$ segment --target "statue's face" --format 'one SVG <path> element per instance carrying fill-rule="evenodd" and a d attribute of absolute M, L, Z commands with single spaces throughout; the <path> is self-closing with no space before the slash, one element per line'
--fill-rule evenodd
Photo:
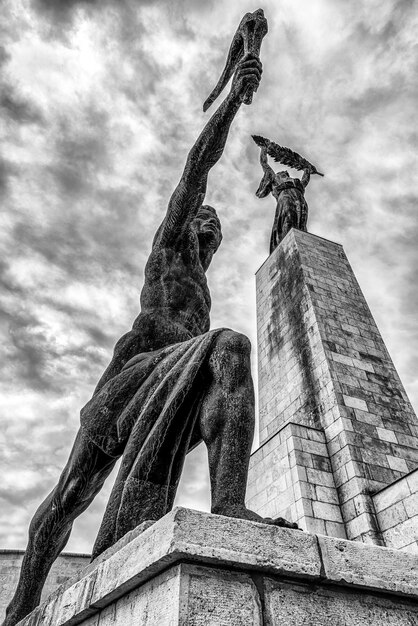
<path fill-rule="evenodd" d="M 276 177 L 280 182 L 284 182 L 290 180 L 290 177 L 287 171 L 280 171 L 276 173 Z"/>
<path fill-rule="evenodd" d="M 192 226 L 197 236 L 199 243 L 199 255 L 203 266 L 206 270 L 213 256 L 220 244 L 222 239 L 221 226 L 219 219 L 213 211 L 207 209 L 203 206 L 199 210 L 197 215 L 192 222 Z"/>

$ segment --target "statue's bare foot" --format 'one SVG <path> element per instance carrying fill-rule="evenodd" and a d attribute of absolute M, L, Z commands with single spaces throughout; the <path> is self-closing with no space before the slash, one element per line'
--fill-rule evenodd
<path fill-rule="evenodd" d="M 278 518 L 265 518 L 250 510 L 243 506 L 227 506 L 211 511 L 219 515 L 220 515 L 262 523 L 282 527 L 293 529 L 301 530 L 296 523 L 292 523 L 280 517 Z"/>

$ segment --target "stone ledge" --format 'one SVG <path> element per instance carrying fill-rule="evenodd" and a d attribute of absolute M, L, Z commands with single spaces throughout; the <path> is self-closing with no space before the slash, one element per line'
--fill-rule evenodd
<path fill-rule="evenodd" d="M 403 596 L 411 600 L 418 600 L 418 557 L 405 552 L 305 533 L 186 509 L 178 507 L 151 526 L 125 544 L 106 558 L 90 565 L 72 585 L 60 588 L 41 606 L 20 622 L 20 626 L 68 626 L 82 622 L 156 576 L 168 568 L 182 562 L 186 562 L 270 575 L 280 578 L 324 585 L 337 585 L 353 589 Z"/>

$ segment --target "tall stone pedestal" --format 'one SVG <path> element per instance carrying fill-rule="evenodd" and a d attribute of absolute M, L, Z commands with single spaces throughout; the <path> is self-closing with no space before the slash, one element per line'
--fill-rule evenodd
<path fill-rule="evenodd" d="M 42 605 L 21 622 L 20 626 L 69 626 L 77 623 L 86 626 L 247 626 L 294 626 L 342 624 L 349 626 L 411 625 L 418 623 L 418 559 L 412 555 L 327 537 L 318 537 L 305 533 L 178 508 L 150 527 L 141 527 L 124 538 L 105 555 L 86 569 L 79 578 L 61 587 Z"/>
<path fill-rule="evenodd" d="M 248 505 L 262 515 L 287 517 L 309 531 L 338 537 L 384 544 L 388 520 L 382 526 L 379 522 L 382 500 L 377 494 L 399 479 L 405 479 L 405 490 L 418 501 L 418 487 L 414 472 L 418 466 L 418 421 L 341 245 L 293 229 L 270 256 L 257 273 L 257 299 L 260 429 L 260 447 L 252 457 L 248 485 Z M 400 523 L 415 517 L 415 535 L 409 527 L 409 537 L 399 541 L 397 547 L 418 549 L 418 511 L 413 506 L 411 497 L 409 509 L 396 510 Z M 392 502 L 387 494 L 383 500 L 388 511 L 397 502 L 395 489 Z"/>

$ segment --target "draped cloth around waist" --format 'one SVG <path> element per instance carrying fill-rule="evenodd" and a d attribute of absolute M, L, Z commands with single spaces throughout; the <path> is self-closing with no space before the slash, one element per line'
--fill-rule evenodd
<path fill-rule="evenodd" d="M 119 374 L 107 382 L 92 398 L 81 411 L 81 427 L 91 440 L 109 456 L 117 457 L 124 453 L 137 456 L 143 449 L 151 463 L 153 457 L 160 455 L 163 448 L 176 447 L 176 433 L 184 441 L 185 434 L 189 446 L 200 405 L 208 388 L 208 383 L 204 378 L 202 371 L 216 339 L 226 329 L 220 328 L 203 334 L 186 341 L 169 346 L 153 352 L 141 353 L 130 360 Z"/>

